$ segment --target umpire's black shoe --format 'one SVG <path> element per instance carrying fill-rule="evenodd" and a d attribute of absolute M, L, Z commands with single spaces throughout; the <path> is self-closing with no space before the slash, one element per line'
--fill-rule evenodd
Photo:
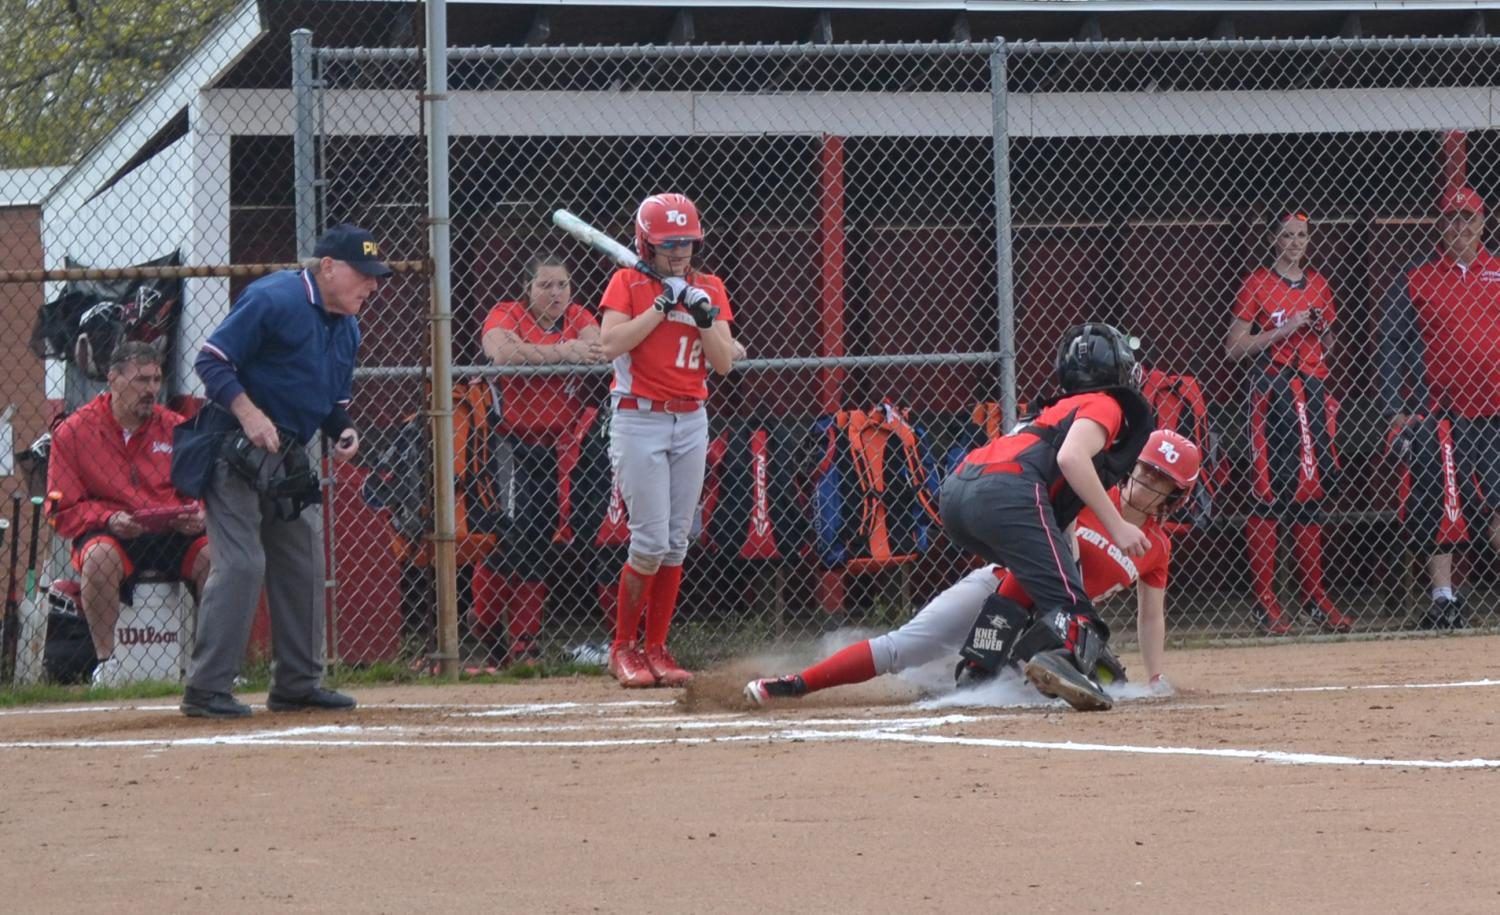
<path fill-rule="evenodd" d="M 243 718 L 251 715 L 252 711 L 249 706 L 239 702 L 229 692 L 214 692 L 186 686 L 180 706 L 181 713 L 189 717 L 221 719 Z"/>
<path fill-rule="evenodd" d="M 285 712 L 315 710 L 346 710 L 355 708 L 357 703 L 354 697 L 321 687 L 316 687 L 306 693 L 294 696 L 281 694 L 273 690 L 269 693 L 266 705 L 271 712 Z"/>

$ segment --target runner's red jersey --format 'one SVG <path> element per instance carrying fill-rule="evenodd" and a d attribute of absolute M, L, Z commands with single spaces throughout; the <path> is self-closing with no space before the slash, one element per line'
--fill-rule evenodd
<path fill-rule="evenodd" d="M 1075 528 L 1078 552 L 1078 560 L 1086 593 L 1091 601 L 1099 601 L 1135 586 L 1137 580 L 1159 589 L 1167 586 L 1171 547 L 1170 540 L 1157 518 L 1148 518 L 1140 527 L 1152 544 L 1144 557 L 1136 558 L 1128 557 L 1110 541 L 1103 525 L 1092 510 L 1085 507 L 1078 517 Z M 1001 595 L 1029 608 L 1033 603 L 1018 581 L 1005 570 L 997 567 L 994 574 L 1001 580 L 997 590 Z M 1110 499 L 1118 507 L 1121 494 L 1118 487 L 1110 490 Z"/>

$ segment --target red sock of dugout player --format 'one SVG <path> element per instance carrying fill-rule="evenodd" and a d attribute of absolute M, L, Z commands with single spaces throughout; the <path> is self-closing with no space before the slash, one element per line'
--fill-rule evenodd
<path fill-rule="evenodd" d="M 622 569 L 617 595 L 616 626 L 613 645 L 617 647 L 634 645 L 638 639 L 642 614 L 652 594 L 653 576 L 642 575 L 627 563 Z"/>
<path fill-rule="evenodd" d="M 877 675 L 872 652 L 868 641 L 862 641 L 845 648 L 801 672 L 801 676 L 809 693 L 835 686 L 846 685 L 868 681 Z"/>
<path fill-rule="evenodd" d="M 651 584 L 650 597 L 645 613 L 645 645 L 647 649 L 664 647 L 677 603 L 684 567 L 663 565 L 657 571 Z"/>
<path fill-rule="evenodd" d="M 1246 525 L 1246 535 L 1253 593 L 1267 616 L 1274 623 L 1282 618 L 1282 610 L 1275 593 L 1276 556 L 1279 538 L 1277 522 L 1273 519 L 1250 517 Z"/>
<path fill-rule="evenodd" d="M 517 581 L 512 587 L 509 622 L 510 654 L 515 656 L 533 647 L 540 630 L 542 614 L 547 595 L 547 586 L 542 582 Z"/>
<path fill-rule="evenodd" d="M 1332 615 L 1338 613 L 1323 586 L 1323 526 L 1318 523 L 1296 523 L 1292 528 L 1292 535 L 1298 545 L 1298 572 L 1302 578 L 1302 594 L 1320 609 Z"/>
<path fill-rule="evenodd" d="M 471 590 L 474 631 L 487 645 L 492 644 L 499 633 L 499 625 L 511 601 L 511 583 L 505 576 L 482 563 L 476 563 L 471 574 Z"/>

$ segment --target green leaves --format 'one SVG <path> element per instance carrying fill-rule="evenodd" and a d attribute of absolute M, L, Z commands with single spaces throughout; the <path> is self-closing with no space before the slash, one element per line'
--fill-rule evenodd
<path fill-rule="evenodd" d="M 69 164 L 79 159 L 200 43 L 217 19 L 235 4 L 231 0 L 0 0 L 0 106 L 0 169 Z"/>

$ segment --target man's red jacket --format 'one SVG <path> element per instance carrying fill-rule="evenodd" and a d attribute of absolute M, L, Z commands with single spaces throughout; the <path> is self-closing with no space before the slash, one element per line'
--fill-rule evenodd
<path fill-rule="evenodd" d="M 53 432 L 48 468 L 48 490 L 61 496 L 51 509 L 51 520 L 59 534 L 72 540 L 88 532 L 105 529 L 109 518 L 117 512 L 178 505 L 192 501 L 177 492 L 170 479 L 174 427 L 184 421 L 182 416 L 160 405 L 154 406 L 151 417 L 127 439 L 111 408 L 112 395 L 106 391 L 82 406 Z"/>

